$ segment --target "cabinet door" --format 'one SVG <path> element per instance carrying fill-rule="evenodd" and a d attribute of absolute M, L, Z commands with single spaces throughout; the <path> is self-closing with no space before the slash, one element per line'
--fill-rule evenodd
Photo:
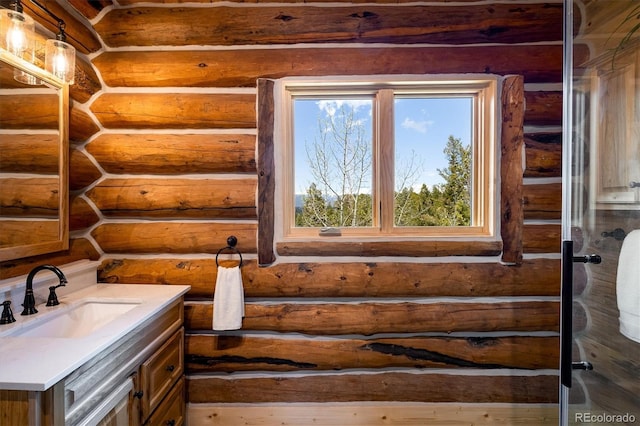
<path fill-rule="evenodd" d="M 597 203 L 605 205 L 617 206 L 631 205 L 639 202 L 640 188 L 635 187 L 634 182 L 640 182 L 640 152 L 638 143 L 640 136 L 640 83 L 639 48 L 635 47 L 626 52 L 618 54 L 597 68 L 593 100 L 593 107 L 595 112 L 597 148 L 593 158 L 595 182 L 597 190 Z"/>
<path fill-rule="evenodd" d="M 185 421 L 184 386 L 184 377 L 182 377 L 162 402 L 157 409 L 151 416 L 146 426 L 180 426 L 184 425 Z"/>
<path fill-rule="evenodd" d="M 143 392 L 143 397 L 141 401 L 141 406 L 142 418 L 145 419 L 154 411 L 171 388 L 183 374 L 184 356 L 184 332 L 182 328 L 171 337 L 145 362 L 141 365 L 141 381 Z"/>

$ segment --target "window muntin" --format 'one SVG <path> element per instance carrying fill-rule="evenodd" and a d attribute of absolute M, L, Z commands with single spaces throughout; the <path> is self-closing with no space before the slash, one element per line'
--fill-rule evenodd
<path fill-rule="evenodd" d="M 282 207 L 284 212 L 283 237 L 316 237 L 322 227 L 338 228 L 341 236 L 447 236 L 480 237 L 494 235 L 495 207 L 495 115 L 496 79 L 490 78 L 475 80 L 446 80 L 394 82 L 332 82 L 326 83 L 292 82 L 284 84 L 285 132 L 283 183 Z M 469 164 L 468 173 L 467 220 L 448 223 L 444 225 L 426 221 L 402 221 L 400 201 L 401 183 L 412 172 L 410 164 L 424 166 L 418 155 L 411 155 L 411 146 L 402 135 L 402 127 L 420 126 L 426 123 L 407 122 L 403 109 L 413 106 L 414 111 L 435 102 L 438 112 L 451 111 L 457 118 L 457 135 L 451 135 L 468 154 Z M 300 213 L 304 206 L 302 193 L 306 195 L 307 201 L 323 192 L 318 186 L 311 188 L 308 176 L 313 174 L 308 149 L 312 125 L 319 129 L 326 128 L 318 114 L 321 109 L 334 113 L 351 114 L 362 127 L 358 129 L 370 154 L 367 158 L 366 173 L 353 188 L 358 189 L 344 192 L 359 209 L 366 211 L 367 219 L 351 222 L 319 221 L 300 221 Z M 425 182 L 421 181 L 410 185 L 414 198 Z M 325 197 L 324 201 L 337 202 L 341 195 L 333 191 L 332 199 Z M 316 144 L 312 150 L 316 155 L 321 144 Z M 348 111 L 343 110 L 346 105 L 353 107 Z M 430 182 L 431 191 L 437 182 Z"/>

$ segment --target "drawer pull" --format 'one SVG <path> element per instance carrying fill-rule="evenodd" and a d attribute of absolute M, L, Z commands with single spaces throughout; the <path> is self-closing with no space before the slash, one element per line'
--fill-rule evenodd
<path fill-rule="evenodd" d="M 168 420 L 166 423 L 167 426 L 175 426 L 176 422 L 174 419 L 170 419 L 172 420 Z"/>
<path fill-rule="evenodd" d="M 175 366 L 173 365 L 169 365 L 166 367 L 166 371 L 171 372 L 173 372 L 175 370 Z"/>
<path fill-rule="evenodd" d="M 135 397 L 139 399 L 143 399 L 142 398 L 144 394 L 144 392 L 142 391 L 138 391 L 133 394 L 134 396 Z"/>

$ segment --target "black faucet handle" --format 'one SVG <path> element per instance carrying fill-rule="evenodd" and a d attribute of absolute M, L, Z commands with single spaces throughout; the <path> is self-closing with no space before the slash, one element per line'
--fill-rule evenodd
<path fill-rule="evenodd" d="M 65 284 L 61 282 L 59 285 L 55 286 L 50 286 L 49 289 L 49 294 L 46 306 L 55 306 L 59 305 L 59 303 L 55 289 L 61 286 L 64 286 Z"/>
<path fill-rule="evenodd" d="M 0 324 L 7 324 L 15 322 L 16 320 L 11 309 L 10 304 L 11 306 L 11 301 L 6 301 L 2 303 L 3 307 L 3 309 L 2 313 L 0 317 Z"/>

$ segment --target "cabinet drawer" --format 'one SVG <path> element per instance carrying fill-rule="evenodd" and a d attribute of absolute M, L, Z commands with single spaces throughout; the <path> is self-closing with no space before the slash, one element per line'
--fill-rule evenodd
<path fill-rule="evenodd" d="M 142 414 L 142 418 L 146 418 L 155 410 L 174 383 L 183 375 L 184 358 L 184 330 L 182 327 L 160 347 L 141 367 L 141 383 L 143 391 L 143 397 L 141 402 Z"/>
<path fill-rule="evenodd" d="M 182 377 L 166 397 L 155 412 L 151 416 L 146 426 L 165 426 L 169 425 L 174 426 L 179 426 L 184 425 L 185 412 L 184 393 L 184 377 Z"/>

